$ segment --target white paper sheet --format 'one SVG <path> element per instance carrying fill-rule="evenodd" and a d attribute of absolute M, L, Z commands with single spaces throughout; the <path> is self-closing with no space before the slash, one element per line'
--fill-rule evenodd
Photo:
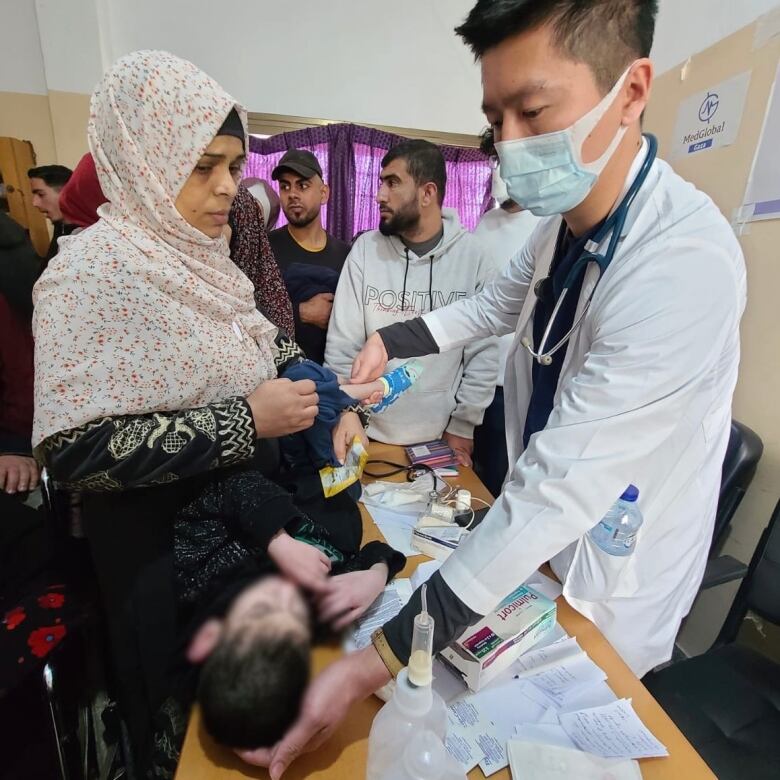
<path fill-rule="evenodd" d="M 623 699 L 604 706 L 560 714 L 561 725 L 579 749 L 606 758 L 638 758 L 668 756 L 668 751 L 644 725 L 633 709 L 630 700 Z"/>
<path fill-rule="evenodd" d="M 557 665 L 546 668 L 525 678 L 542 690 L 558 708 L 566 707 L 568 699 L 591 685 L 606 680 L 606 674 L 582 651 L 578 655 L 567 657 Z"/>
<path fill-rule="evenodd" d="M 415 590 L 426 581 L 439 569 L 442 564 L 442 561 L 433 559 L 420 564 L 411 575 L 410 580 L 413 590 Z"/>
<path fill-rule="evenodd" d="M 603 706 L 619 700 L 606 681 L 605 681 L 574 690 L 566 700 L 560 711 L 565 712 L 588 709 Z"/>
<path fill-rule="evenodd" d="M 452 704 L 447 708 L 448 726 L 445 746 L 449 754 L 459 762 L 464 771 L 468 772 L 476 766 L 483 757 L 483 752 L 478 743 L 478 737 L 482 719 L 481 712 L 469 701 L 465 699 Z"/>
<path fill-rule="evenodd" d="M 412 595 L 412 588 L 409 579 L 398 579 L 388 584 L 382 592 L 346 636 L 345 645 L 347 651 L 352 652 L 368 646 L 371 641 L 371 634 L 391 619 L 397 615 Z"/>
<path fill-rule="evenodd" d="M 517 780 L 570 780 L 574 777 L 578 780 L 641 780 L 641 773 L 635 761 L 611 761 L 578 751 L 550 745 L 533 744 L 526 741 L 511 740 L 508 745 L 508 751 L 512 776 Z"/>
<path fill-rule="evenodd" d="M 370 515 L 382 533 L 388 544 L 401 553 L 408 556 L 412 556 L 421 554 L 411 544 L 412 531 L 416 523 L 418 517 L 417 513 L 412 514 L 370 505 L 366 505 Z"/>
<path fill-rule="evenodd" d="M 522 741 L 555 746 L 576 750 L 576 746 L 560 724 L 556 715 L 556 723 L 518 724 L 515 731 L 515 736 Z"/>
<path fill-rule="evenodd" d="M 537 702 L 533 696 L 533 686 L 526 681 L 510 679 L 501 685 L 492 685 L 477 693 L 455 701 L 449 707 L 451 726 L 454 740 L 451 753 L 468 772 L 467 765 L 476 755 L 482 772 L 487 776 L 507 766 L 506 742 L 514 736 L 517 723 L 535 723 L 543 717 L 547 709 L 546 702 Z"/>
<path fill-rule="evenodd" d="M 513 663 L 512 668 L 515 676 L 521 678 L 535 675 L 560 664 L 569 658 L 579 655 L 582 651 L 574 637 L 568 638 L 540 648 L 535 648 L 523 654 Z"/>

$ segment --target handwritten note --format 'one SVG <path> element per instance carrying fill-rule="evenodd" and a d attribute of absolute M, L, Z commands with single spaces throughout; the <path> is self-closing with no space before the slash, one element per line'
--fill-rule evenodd
<path fill-rule="evenodd" d="M 579 749 L 606 758 L 641 758 L 667 756 L 668 752 L 644 725 L 633 709 L 630 700 L 623 699 L 604 706 L 559 714 L 561 725 Z"/>

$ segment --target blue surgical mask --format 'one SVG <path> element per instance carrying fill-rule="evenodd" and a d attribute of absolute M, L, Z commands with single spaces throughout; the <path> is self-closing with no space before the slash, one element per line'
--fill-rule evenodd
<path fill-rule="evenodd" d="M 495 143 L 500 162 L 499 170 L 512 200 L 538 217 L 563 214 L 578 206 L 587 197 L 628 129 L 621 125 L 606 151 L 596 160 L 587 164 L 582 161 L 582 145 L 611 105 L 623 84 L 631 66 L 629 66 L 608 94 L 590 111 L 565 130 Z"/>

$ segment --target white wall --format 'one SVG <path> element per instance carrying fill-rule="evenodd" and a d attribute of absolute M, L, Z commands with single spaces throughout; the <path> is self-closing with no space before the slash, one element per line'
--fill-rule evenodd
<path fill-rule="evenodd" d="M 300 0 L 294 3 L 281 0 L 173 0 L 0 0 L 4 34 L 4 67 L 0 69 L 0 90 L 45 93 L 45 89 L 90 94 L 107 62 L 138 48 L 164 48 L 190 59 L 212 75 L 252 111 L 338 119 L 474 134 L 482 128 L 479 71 L 466 48 L 452 32 L 473 4 L 473 0 Z M 653 55 L 660 74 L 777 6 L 779 0 L 661 0 Z"/>
<path fill-rule="evenodd" d="M 701 51 L 752 22 L 761 15 L 779 6 L 779 0 L 660 0 L 654 45 L 652 55 L 659 74 L 683 62 L 691 55 Z"/>
<path fill-rule="evenodd" d="M 2 65 L 0 65 L 0 91 L 16 92 L 34 94 L 46 94 L 47 90 L 34 0 L 0 0 L 0 29 L 2 29 Z"/>

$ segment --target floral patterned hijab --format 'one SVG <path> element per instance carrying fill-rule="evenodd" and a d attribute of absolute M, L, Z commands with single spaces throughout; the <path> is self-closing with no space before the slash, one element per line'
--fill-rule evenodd
<path fill-rule="evenodd" d="M 140 51 L 122 58 L 107 72 L 92 98 L 88 136 L 101 186 L 110 202 L 99 208 L 100 222 L 61 243 L 61 249 L 35 287 L 34 335 L 36 340 L 34 446 L 51 435 L 104 417 L 191 408 L 239 395 L 247 395 L 261 382 L 276 375 L 271 347 L 277 329 L 256 310 L 251 281 L 231 262 L 226 238 L 211 239 L 187 223 L 174 206 L 178 194 L 230 111 L 236 108 L 246 129 L 246 113 L 219 85 L 192 64 L 165 52 Z"/>

